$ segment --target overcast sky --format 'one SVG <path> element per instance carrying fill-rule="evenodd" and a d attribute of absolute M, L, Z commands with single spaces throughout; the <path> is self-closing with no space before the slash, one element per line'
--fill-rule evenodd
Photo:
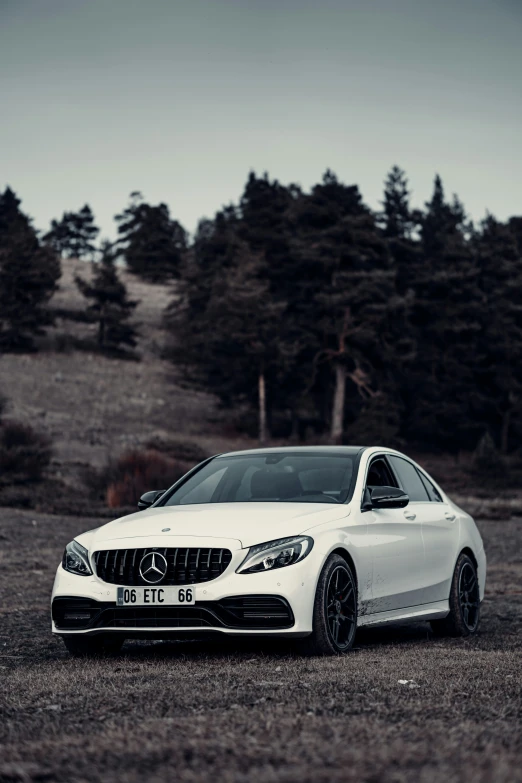
<path fill-rule="evenodd" d="M 212 216 L 222 205 L 238 199 L 250 169 L 309 188 L 330 166 L 345 183 L 358 183 L 367 202 L 377 209 L 386 172 L 396 162 L 408 171 L 415 206 L 429 198 L 435 171 L 441 173 L 448 195 L 457 191 L 473 219 L 481 219 L 487 209 L 502 219 L 522 210 L 522 0 L 0 0 L 0 187 L 13 186 L 38 228 L 47 228 L 50 219 L 89 202 L 105 235 L 114 235 L 113 215 L 127 204 L 129 192 L 140 189 L 149 202 L 167 201 L 173 215 L 192 231 L 201 216 Z"/>

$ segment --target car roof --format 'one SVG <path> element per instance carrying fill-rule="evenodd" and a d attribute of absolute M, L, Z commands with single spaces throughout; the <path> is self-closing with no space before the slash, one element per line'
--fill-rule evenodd
<path fill-rule="evenodd" d="M 224 457 L 250 455 L 264 455 L 285 453 L 297 455 L 302 454 L 342 455 L 355 456 L 364 451 L 368 447 L 356 446 L 341 446 L 318 445 L 314 446 L 296 446 L 270 447 L 235 451 L 218 454 L 217 457 Z"/>

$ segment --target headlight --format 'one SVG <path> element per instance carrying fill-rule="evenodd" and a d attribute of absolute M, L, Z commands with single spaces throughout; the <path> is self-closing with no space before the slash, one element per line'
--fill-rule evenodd
<path fill-rule="evenodd" d="M 298 562 L 306 557 L 313 547 L 313 539 L 306 536 L 300 536 L 280 539 L 251 547 L 245 559 L 236 571 L 239 574 L 257 573 L 284 567 Z"/>
<path fill-rule="evenodd" d="M 71 573 L 84 576 L 92 575 L 92 571 L 89 564 L 88 551 L 76 541 L 72 541 L 65 548 L 62 561 L 62 565 L 65 570 Z"/>

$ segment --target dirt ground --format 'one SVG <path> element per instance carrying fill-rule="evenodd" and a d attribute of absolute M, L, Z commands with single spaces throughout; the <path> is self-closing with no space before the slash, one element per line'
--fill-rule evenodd
<path fill-rule="evenodd" d="M 0 781 L 99 781 L 105 783 L 155 781 L 276 781 L 353 781 L 369 783 L 457 783 L 514 783 L 522 780 L 522 518 L 479 522 L 489 558 L 488 585 L 480 634 L 471 641 L 433 638 L 426 624 L 360 632 L 353 652 L 345 658 L 299 659 L 286 644 L 241 643 L 155 643 L 127 642 L 120 657 L 85 662 L 68 657 L 60 641 L 50 635 L 49 600 L 54 571 L 65 544 L 78 532 L 100 524 L 97 519 L 49 516 L 11 509 L 0 509 Z"/>

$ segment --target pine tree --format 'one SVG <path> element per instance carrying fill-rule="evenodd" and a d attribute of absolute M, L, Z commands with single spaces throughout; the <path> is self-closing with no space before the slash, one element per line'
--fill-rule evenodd
<path fill-rule="evenodd" d="M 267 404 L 271 402 L 277 390 L 277 378 L 284 365 L 284 359 L 281 352 L 280 336 L 284 304 L 273 300 L 269 295 L 267 283 L 260 278 L 263 262 L 261 257 L 253 255 L 246 247 L 239 248 L 234 267 L 223 284 L 216 289 L 210 301 L 206 315 L 212 328 L 210 347 L 216 370 L 220 367 L 226 367 L 226 378 L 231 400 L 246 401 L 252 406 L 257 402 L 259 443 L 266 443 L 268 432 Z"/>
<path fill-rule="evenodd" d="M 522 251 L 511 228 L 489 216 L 481 223 L 481 229 L 474 238 L 474 248 L 477 256 L 480 305 L 478 316 L 479 329 L 476 338 L 476 348 L 473 356 L 475 372 L 470 392 L 473 400 L 475 417 L 482 422 L 489 422 L 491 431 L 496 435 L 503 455 L 508 452 L 510 445 L 518 444 L 522 435 Z"/>
<path fill-rule="evenodd" d="M 396 165 L 390 171 L 385 182 L 383 205 L 383 211 L 380 216 L 384 236 L 388 239 L 403 240 L 410 239 L 414 221 L 409 203 L 410 193 L 405 172 Z"/>
<path fill-rule="evenodd" d="M 363 403 L 367 403 L 378 391 L 375 374 L 382 361 L 381 351 L 386 350 L 386 325 L 395 304 L 394 275 L 386 245 L 378 235 L 373 217 L 367 213 L 356 217 L 347 216 L 320 238 L 316 247 L 322 258 L 328 278 L 315 296 L 316 312 L 315 322 L 322 336 L 323 348 L 317 357 L 333 371 L 334 385 L 330 430 L 331 442 L 340 443 L 343 437 L 347 381 L 351 383 Z"/>
<path fill-rule="evenodd" d="M 429 443 L 456 451 L 474 446 L 478 436 L 477 423 L 472 414 L 472 399 L 473 367 L 480 298 L 477 290 L 478 272 L 471 245 L 467 238 L 464 209 L 455 196 L 451 204 L 446 200 L 441 179 L 436 176 L 433 195 L 421 217 L 421 240 L 419 263 L 412 268 L 411 287 L 414 297 L 411 309 L 411 321 L 416 341 L 416 354 L 403 381 L 406 416 L 404 431 L 407 437 L 422 443 Z"/>
<path fill-rule="evenodd" d="M 26 350 L 34 348 L 34 336 L 43 334 L 44 328 L 54 322 L 47 303 L 57 289 L 57 282 L 61 273 L 59 261 L 50 248 L 41 245 L 29 219 L 19 208 L 20 202 L 12 190 L 8 187 L 0 197 L 0 350 Z"/>
<path fill-rule="evenodd" d="M 280 337 L 283 305 L 270 298 L 267 281 L 263 279 L 264 260 L 261 254 L 253 252 L 239 236 L 239 215 L 232 206 L 218 214 L 214 221 L 206 221 L 199 226 L 191 252 L 184 266 L 176 297 L 166 313 L 166 322 L 173 339 L 169 349 L 169 357 L 183 368 L 186 382 L 191 386 L 213 392 L 226 407 L 242 403 L 258 411 L 258 427 L 260 442 L 267 438 L 270 403 L 274 400 L 278 385 L 278 378 L 286 363 Z"/>
<path fill-rule="evenodd" d="M 139 302 L 127 299 L 126 288 L 118 277 L 115 261 L 115 255 L 111 243 L 107 242 L 102 245 L 100 262 L 93 262 L 93 280 L 89 283 L 77 275 L 74 279 L 80 291 L 90 302 L 87 310 L 93 320 L 97 325 L 97 342 L 100 349 L 118 349 L 123 345 L 134 347 L 136 343 L 136 329 L 127 322 Z"/>
<path fill-rule="evenodd" d="M 522 216 L 514 216 L 509 219 L 508 223 L 508 227 L 511 233 L 515 240 L 517 247 L 519 255 L 522 256 Z"/>
<path fill-rule="evenodd" d="M 293 236 L 292 212 L 301 195 L 300 189 L 295 185 L 283 186 L 276 180 L 270 180 L 266 172 L 261 178 L 251 172 L 244 189 L 239 206 L 239 234 L 254 254 L 258 254 L 262 261 L 258 275 L 267 285 L 266 299 L 281 309 L 280 331 L 279 340 L 284 349 L 285 360 L 278 379 L 277 395 L 271 396 L 271 419 L 274 430 L 279 436 L 298 435 L 304 421 L 315 416 L 306 388 L 309 380 L 310 363 L 313 352 L 308 325 L 296 292 L 301 290 L 298 283 L 305 276 Z"/>
<path fill-rule="evenodd" d="M 182 226 L 176 221 L 171 219 L 167 205 L 162 203 L 156 206 L 152 206 L 144 202 L 140 193 L 134 191 L 131 195 L 131 203 L 123 212 L 114 218 L 118 224 L 119 243 L 122 254 L 130 271 L 152 282 L 159 282 L 178 277 L 180 268 L 187 246 L 187 235 Z"/>
<path fill-rule="evenodd" d="M 43 238 L 46 243 L 50 245 L 57 254 L 63 257 L 83 259 L 93 257 L 96 249 L 94 243 L 100 229 L 94 224 L 94 217 L 89 205 L 85 204 L 82 209 L 77 212 L 65 212 L 60 221 L 52 220 L 51 229 Z"/>
<path fill-rule="evenodd" d="M 395 271 L 385 242 L 377 229 L 375 218 L 364 204 L 356 186 L 345 186 L 328 170 L 320 184 L 315 186 L 310 195 L 302 196 L 296 203 L 294 211 L 294 233 L 300 264 L 293 282 L 301 322 L 309 334 L 308 344 L 314 349 L 305 366 L 309 377 L 308 386 L 312 393 L 321 419 L 329 421 L 331 441 L 342 441 L 347 410 L 352 423 L 379 390 L 391 359 L 402 346 L 400 303 L 395 287 Z"/>
<path fill-rule="evenodd" d="M 447 247 L 449 242 L 456 238 L 460 240 L 464 233 L 466 215 L 463 206 L 455 194 L 452 203 L 446 201 L 441 177 L 437 174 L 435 177 L 433 193 L 430 201 L 426 203 L 426 212 L 422 218 L 421 233 L 424 250 L 427 255 L 434 255 L 443 254 Z"/>

